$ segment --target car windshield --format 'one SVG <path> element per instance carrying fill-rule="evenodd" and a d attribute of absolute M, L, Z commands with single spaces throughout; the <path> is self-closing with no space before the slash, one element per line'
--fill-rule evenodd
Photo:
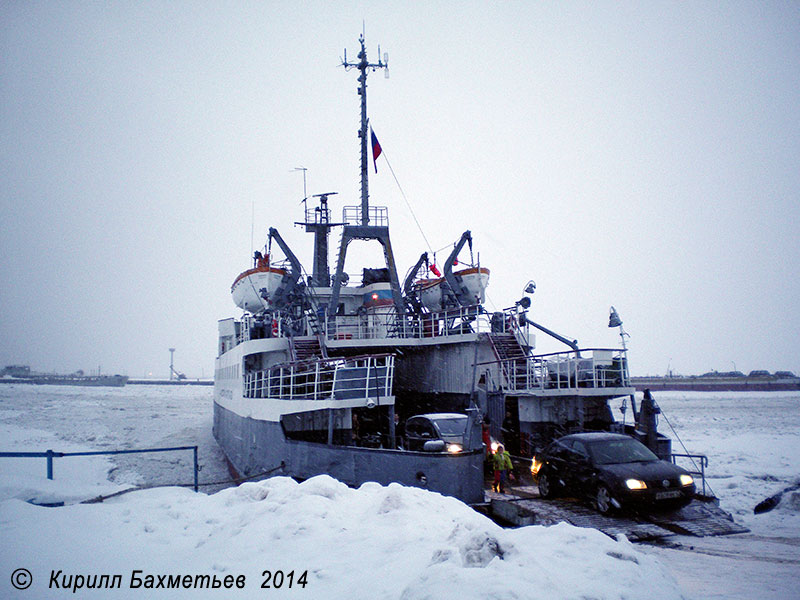
<path fill-rule="evenodd" d="M 636 440 L 632 439 L 624 439 L 622 440 L 608 440 L 594 443 L 589 445 L 589 449 L 595 464 L 615 464 L 624 463 L 657 461 L 658 457 L 644 445 Z"/>
<path fill-rule="evenodd" d="M 442 436 L 458 436 L 464 434 L 466 427 L 466 418 L 445 418 L 441 419 L 436 419 L 435 422 Z"/>

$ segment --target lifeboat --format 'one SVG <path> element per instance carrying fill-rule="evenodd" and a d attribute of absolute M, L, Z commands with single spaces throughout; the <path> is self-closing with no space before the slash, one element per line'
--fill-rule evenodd
<path fill-rule="evenodd" d="M 232 299 L 239 308 L 252 313 L 260 312 L 269 307 L 269 299 L 278 288 L 287 272 L 283 269 L 268 266 L 263 264 L 239 274 L 231 288 Z M 267 300 L 262 297 L 262 290 L 266 290 Z"/>
<path fill-rule="evenodd" d="M 488 284 L 490 271 L 486 268 L 473 267 L 454 272 L 453 275 L 460 278 L 462 284 L 467 290 L 468 295 L 467 302 L 463 305 L 473 305 L 482 304 L 485 300 L 485 289 Z M 443 286 L 447 285 L 444 277 L 420 280 L 416 284 L 421 302 L 430 312 L 437 312 L 443 310 Z"/>

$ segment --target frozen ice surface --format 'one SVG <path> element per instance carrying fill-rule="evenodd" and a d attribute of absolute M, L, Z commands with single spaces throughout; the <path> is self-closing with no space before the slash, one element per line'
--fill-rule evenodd
<path fill-rule="evenodd" d="M 709 457 L 708 481 L 723 508 L 733 514 L 736 520 L 757 534 L 772 535 L 800 535 L 800 511 L 793 507 L 788 495 L 777 509 L 764 515 L 754 515 L 753 509 L 761 501 L 800 480 L 800 392 L 729 392 L 717 393 L 695 392 L 660 392 L 654 396 L 662 410 L 658 429 L 673 438 L 673 453 L 684 453 L 683 443 L 689 453 L 705 454 Z"/>
<path fill-rule="evenodd" d="M 784 494 L 779 505 L 771 512 L 755 515 L 753 509 L 758 503 L 800 480 L 800 392 L 659 392 L 654 395 L 662 410 L 658 429 L 673 438 L 673 452 L 705 454 L 709 457 L 708 481 L 723 508 L 731 513 L 737 522 L 749 528 L 751 533 L 724 537 L 702 538 L 674 538 L 669 541 L 683 549 L 657 548 L 643 545 L 642 550 L 661 558 L 678 580 L 683 593 L 690 599 L 739 599 L 780 600 L 800 597 L 800 509 L 797 502 L 797 492 Z"/>

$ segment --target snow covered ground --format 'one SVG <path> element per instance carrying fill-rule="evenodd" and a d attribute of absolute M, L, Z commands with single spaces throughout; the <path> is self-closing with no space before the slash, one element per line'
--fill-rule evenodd
<path fill-rule="evenodd" d="M 705 599 L 800 598 L 800 492 L 788 492 L 774 511 L 754 516 L 754 504 L 800 479 L 800 393 L 701 393 L 661 392 L 655 398 L 663 410 L 660 428 L 670 435 L 669 420 L 690 452 L 709 455 L 709 483 L 721 502 L 752 533 L 712 538 L 675 537 L 663 546 L 638 545 L 567 525 L 503 529 L 455 500 L 415 489 L 368 484 L 354 491 L 325 476 L 299 484 L 284 477 L 232 487 L 221 484 L 205 487 L 199 495 L 185 488 L 166 487 L 128 493 L 98 504 L 78 504 L 81 500 L 139 485 L 191 483 L 192 452 L 55 459 L 53 481 L 46 480 L 44 459 L 0 459 L 0 598 L 123 598 L 176 597 L 253 598 L 267 596 L 319 598 L 676 598 Z M 200 482 L 220 482 L 229 478 L 222 455 L 211 435 L 211 389 L 207 387 L 133 386 L 103 389 L 5 384 L 0 385 L 0 451 L 73 451 L 199 445 Z M 158 584 L 195 584 L 201 589 L 161 589 Z M 60 509 L 37 506 L 24 501 L 67 502 Z M 107 589 L 119 574 L 120 586 Z M 224 587 L 207 589 L 216 580 Z"/>

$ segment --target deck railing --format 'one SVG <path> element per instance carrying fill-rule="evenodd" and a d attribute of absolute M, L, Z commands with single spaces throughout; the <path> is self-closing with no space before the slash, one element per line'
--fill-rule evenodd
<path fill-rule="evenodd" d="M 250 372 L 245 375 L 244 384 L 244 396 L 250 398 L 276 398 L 290 400 L 317 400 L 336 399 L 341 400 L 362 398 L 366 401 L 391 396 L 394 365 L 394 355 L 371 355 L 359 357 L 336 359 L 325 359 L 300 363 L 278 365 L 269 369 Z"/>
<path fill-rule="evenodd" d="M 254 339 L 286 336 L 289 329 L 294 336 L 312 335 L 322 330 L 328 341 L 386 339 L 413 339 L 446 338 L 474 333 L 515 333 L 522 344 L 527 345 L 528 335 L 526 326 L 519 326 L 518 315 L 513 307 L 500 312 L 488 313 L 480 304 L 431 313 L 398 316 L 390 306 L 383 312 L 338 316 L 324 320 L 315 318 L 312 324 L 307 316 L 287 320 L 278 315 L 271 319 L 247 316 L 237 322 L 236 344 Z"/>
<path fill-rule="evenodd" d="M 694 476 L 699 477 L 701 482 L 701 486 L 695 486 L 701 488 L 703 496 L 712 495 L 713 497 L 713 492 L 706 482 L 705 472 L 708 465 L 708 457 L 704 455 L 683 454 L 673 453 L 671 456 L 673 464 L 679 465 L 679 459 L 686 459 L 691 463 L 691 467 L 684 460 L 682 465 L 688 472 Z"/>
<path fill-rule="evenodd" d="M 325 330 L 326 338 L 331 341 L 348 340 L 362 340 L 388 338 L 412 339 L 443 338 L 473 333 L 500 333 L 521 332 L 514 308 L 495 313 L 487 313 L 479 304 L 432 313 L 398 316 L 389 308 L 385 313 L 339 316 L 327 320 Z"/>
<path fill-rule="evenodd" d="M 508 388 L 513 391 L 536 390 L 544 391 L 561 390 L 575 391 L 579 388 L 605 388 L 628 387 L 630 383 L 625 349 L 582 349 L 578 351 L 567 351 L 527 357 L 512 358 L 501 361 L 507 377 Z"/>
<path fill-rule="evenodd" d="M 375 226 L 388 227 L 389 222 L 388 217 L 388 208 L 384 206 L 369 206 L 367 214 L 369 219 L 369 226 Z M 343 222 L 349 225 L 362 225 L 362 207 L 360 206 L 347 206 L 343 207 Z"/>

